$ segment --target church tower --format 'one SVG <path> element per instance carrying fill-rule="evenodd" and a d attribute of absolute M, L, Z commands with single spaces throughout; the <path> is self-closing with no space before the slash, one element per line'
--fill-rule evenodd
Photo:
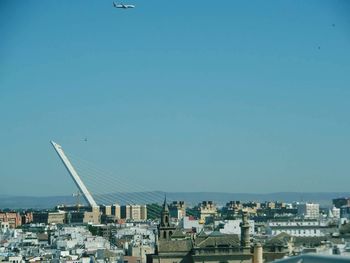
<path fill-rule="evenodd" d="M 169 240 L 171 236 L 175 229 L 175 227 L 172 227 L 170 224 L 170 217 L 169 208 L 166 201 L 166 198 L 165 198 L 162 209 L 161 214 L 161 220 L 160 224 L 158 228 L 158 235 L 160 240 Z"/>

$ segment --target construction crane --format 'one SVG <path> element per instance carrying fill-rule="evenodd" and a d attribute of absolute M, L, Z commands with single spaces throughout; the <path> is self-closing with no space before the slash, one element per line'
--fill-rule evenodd
<path fill-rule="evenodd" d="M 76 207 L 78 212 L 79 212 L 81 204 L 80 203 L 80 199 L 81 193 L 82 192 L 78 191 L 77 192 L 72 194 L 73 197 L 76 197 Z"/>

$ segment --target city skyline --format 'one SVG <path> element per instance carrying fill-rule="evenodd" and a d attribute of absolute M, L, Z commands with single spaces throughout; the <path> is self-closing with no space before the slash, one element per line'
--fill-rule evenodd
<path fill-rule="evenodd" d="M 1 122 L 0 179 L 0 194 L 44 196 L 51 195 L 68 195 L 76 191 L 76 187 L 50 145 L 50 139 L 60 143 L 68 153 L 88 161 L 93 165 L 148 189 L 169 192 L 223 192 L 236 193 L 307 192 L 347 192 L 350 181 L 349 173 L 350 125 L 348 118 L 350 110 L 349 65 L 350 22 L 347 16 L 350 6 L 347 1 L 294 1 L 272 2 L 255 1 L 251 3 L 230 1 L 217 5 L 210 1 L 198 3 L 183 1 L 165 4 L 158 0 L 144 2 L 135 1 L 137 7 L 132 10 L 116 10 L 110 1 L 54 1 L 46 2 L 34 1 L 27 5 L 14 1 L 1 1 L 0 6 L 0 33 L 3 37 L 0 46 L 0 118 Z"/>

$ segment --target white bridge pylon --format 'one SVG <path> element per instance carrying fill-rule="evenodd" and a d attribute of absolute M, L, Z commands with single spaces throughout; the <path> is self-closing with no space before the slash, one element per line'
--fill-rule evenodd
<path fill-rule="evenodd" d="M 83 194 L 84 198 L 91 207 L 98 207 L 97 203 L 95 201 L 83 182 L 76 171 L 66 155 L 65 154 L 61 146 L 53 141 L 51 141 L 51 143 L 65 166 L 69 173 L 73 179 L 73 180 L 79 189 Z"/>

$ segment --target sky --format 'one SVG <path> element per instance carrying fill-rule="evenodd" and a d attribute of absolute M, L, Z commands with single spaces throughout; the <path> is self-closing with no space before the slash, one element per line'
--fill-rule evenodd
<path fill-rule="evenodd" d="M 0 194 L 41 196 L 70 194 L 77 189 L 50 144 L 51 139 L 62 145 L 65 151 L 111 174 L 116 183 L 122 179 L 132 187 L 170 192 L 191 191 L 266 193 L 287 191 L 302 192 L 348 192 L 350 165 L 350 102 L 350 3 L 346 0 L 313 0 L 191 1 L 129 0 L 124 2 L 137 5 L 135 9 L 121 10 L 112 7 L 112 1 L 99 0 L 13 1 L 1 0 L 0 5 Z M 104 173 L 99 173 L 95 179 L 104 181 Z"/>

